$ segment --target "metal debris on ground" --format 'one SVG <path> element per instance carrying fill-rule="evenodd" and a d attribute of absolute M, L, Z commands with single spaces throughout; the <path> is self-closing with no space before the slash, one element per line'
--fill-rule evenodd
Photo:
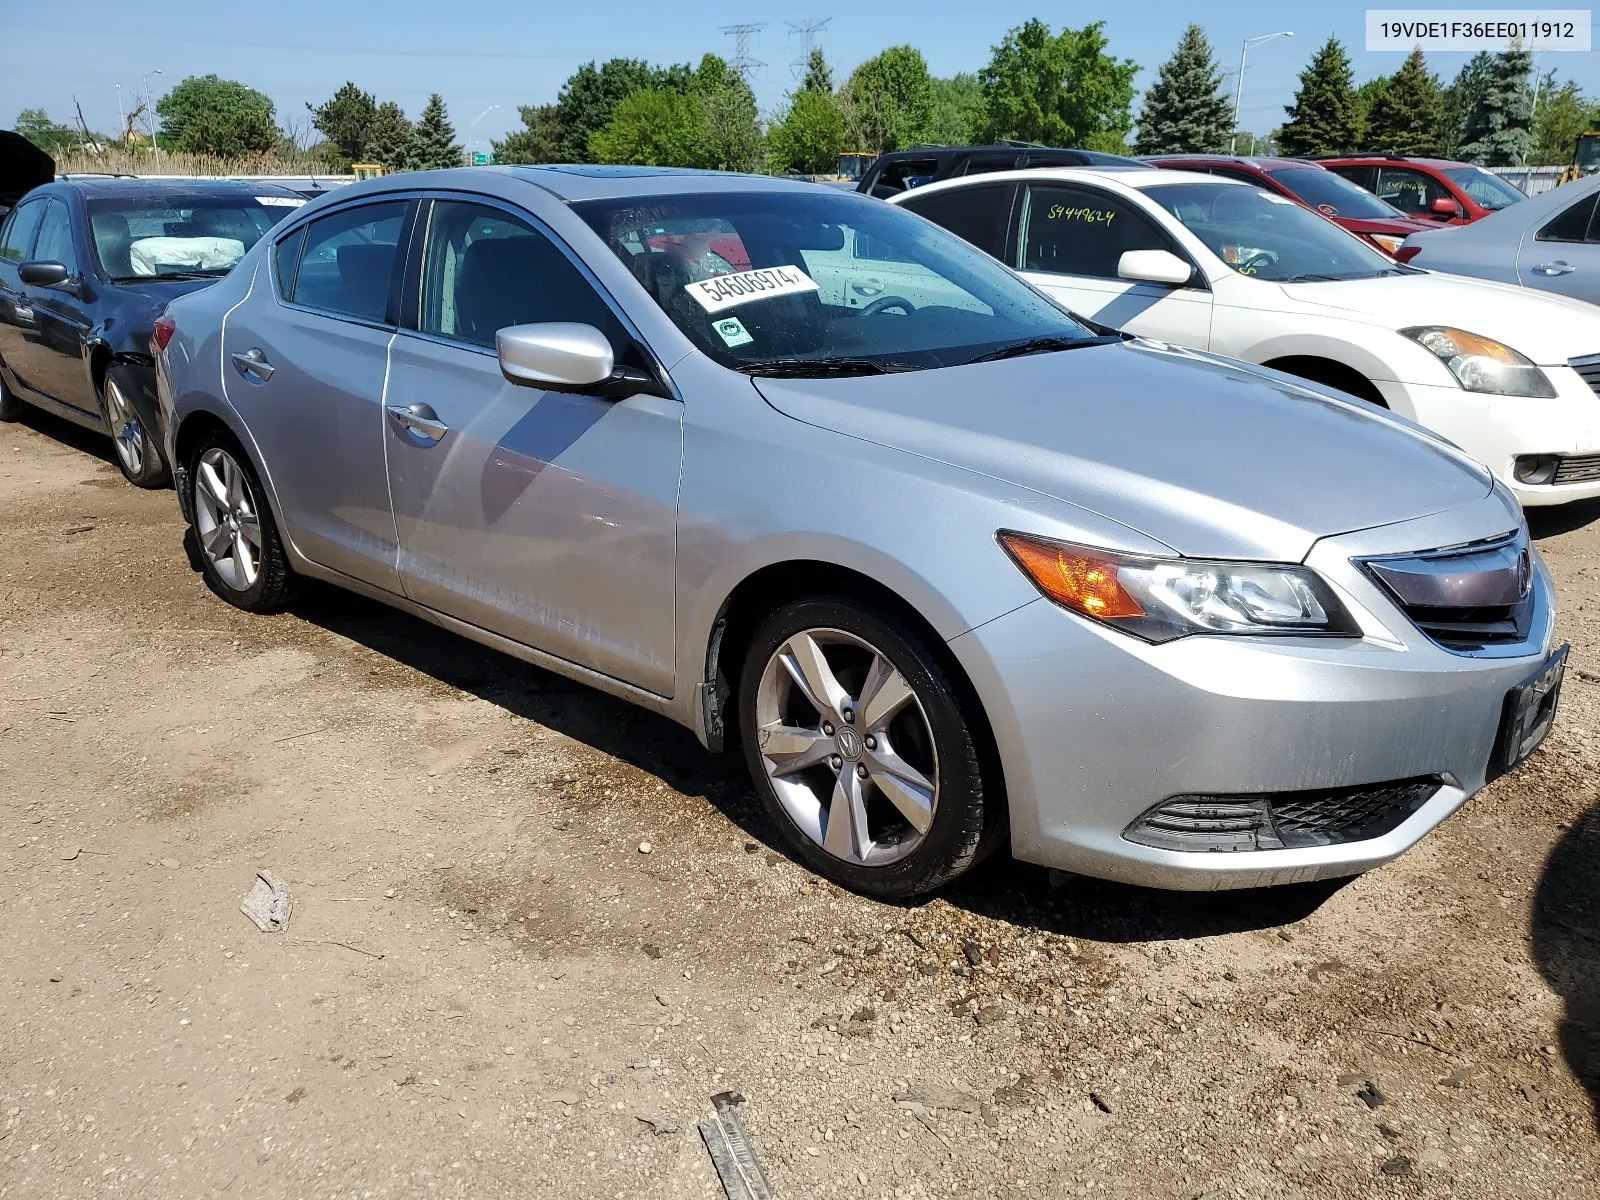
<path fill-rule="evenodd" d="M 287 928 L 292 912 L 292 901 L 288 883 L 272 869 L 263 869 L 257 873 L 252 890 L 241 899 L 240 910 L 263 932 L 282 932 Z"/>
<path fill-rule="evenodd" d="M 740 1093 L 728 1091 L 711 1096 L 714 1112 L 712 1119 L 698 1122 L 698 1127 L 729 1200 L 772 1200 L 775 1194 L 755 1151 L 738 1110 L 745 1101 Z"/>

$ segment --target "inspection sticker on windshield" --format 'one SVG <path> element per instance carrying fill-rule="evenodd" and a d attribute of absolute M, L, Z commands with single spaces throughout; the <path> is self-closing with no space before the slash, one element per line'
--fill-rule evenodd
<path fill-rule="evenodd" d="M 819 285 L 796 266 L 779 266 L 723 275 L 689 283 L 684 288 L 707 312 L 718 312 L 730 307 L 758 300 L 819 290 Z"/>
<path fill-rule="evenodd" d="M 306 204 L 307 200 L 300 198 L 277 196 L 259 196 L 255 198 L 258 203 L 264 206 L 297 208 Z"/>
<path fill-rule="evenodd" d="M 726 318 L 714 322 L 714 328 L 726 345 L 731 348 L 751 343 L 754 339 L 737 318 Z"/>

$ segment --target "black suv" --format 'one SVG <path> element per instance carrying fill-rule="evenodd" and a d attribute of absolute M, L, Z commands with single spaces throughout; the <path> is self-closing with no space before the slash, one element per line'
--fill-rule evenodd
<path fill-rule="evenodd" d="M 1025 168 L 1078 166 L 1148 168 L 1149 164 L 1114 154 L 1084 150 L 1003 144 L 999 145 L 958 147 L 930 146 L 880 155 L 861 176 L 856 190 L 880 198 L 887 198 L 923 184 L 956 177 Z"/>

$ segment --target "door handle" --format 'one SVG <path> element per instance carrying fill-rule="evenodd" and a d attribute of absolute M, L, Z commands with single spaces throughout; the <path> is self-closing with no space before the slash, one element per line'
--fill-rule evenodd
<path fill-rule="evenodd" d="M 1559 260 L 1552 262 L 1538 265 L 1531 267 L 1531 271 L 1542 276 L 1551 277 L 1573 273 L 1577 269 L 1573 265 L 1564 261 Z"/>
<path fill-rule="evenodd" d="M 275 373 L 275 368 L 266 359 L 263 351 L 257 347 L 246 352 L 231 354 L 231 361 L 240 374 L 248 379 L 253 377 L 256 382 L 265 382 Z"/>
<path fill-rule="evenodd" d="M 431 444 L 438 444 L 449 431 L 449 427 L 439 419 L 434 409 L 424 402 L 407 406 L 389 405 L 386 410 L 395 424 Z"/>

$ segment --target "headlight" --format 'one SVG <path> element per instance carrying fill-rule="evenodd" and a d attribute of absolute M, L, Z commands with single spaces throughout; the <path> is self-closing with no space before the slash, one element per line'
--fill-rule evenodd
<path fill-rule="evenodd" d="M 1049 599 L 1069 609 L 1154 643 L 1194 634 L 1359 636 L 1358 627 L 1324 581 L 1311 570 L 1295 565 L 1125 555 L 1003 531 L 997 537 L 1019 567 Z"/>
<path fill-rule="evenodd" d="M 1539 398 L 1554 398 L 1556 392 L 1548 377 L 1531 361 L 1511 348 L 1485 337 L 1450 327 L 1412 327 L 1398 332 L 1416 342 L 1444 363 L 1464 390 L 1478 393 Z"/>
<path fill-rule="evenodd" d="M 1368 235 L 1378 246 L 1392 256 L 1404 241 L 1404 237 L 1380 233 L 1373 233 Z"/>

